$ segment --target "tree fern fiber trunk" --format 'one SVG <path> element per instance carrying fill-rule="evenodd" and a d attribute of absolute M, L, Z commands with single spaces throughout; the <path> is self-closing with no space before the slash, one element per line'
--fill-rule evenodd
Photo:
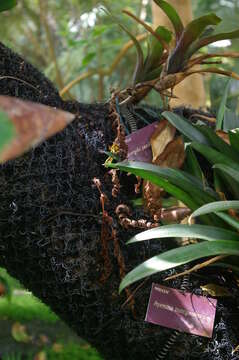
<path fill-rule="evenodd" d="M 63 131 L 23 156 L 2 166 L 0 172 L 0 265 L 4 267 L 53 310 L 79 335 L 88 341 L 99 350 L 104 359 L 110 360 L 137 359 L 147 360 L 156 359 L 173 330 L 148 324 L 144 320 L 152 281 L 162 283 L 162 275 L 157 275 L 145 282 L 135 295 L 135 310 L 125 304 L 126 294 L 118 295 L 118 288 L 120 281 L 120 274 L 114 242 L 109 239 L 107 249 L 103 252 L 101 233 L 102 219 L 99 192 L 92 181 L 95 176 L 101 180 L 102 188 L 109 200 L 105 208 L 113 218 L 113 225 L 116 231 L 118 243 L 123 255 L 127 272 L 144 260 L 168 248 L 156 240 L 150 244 L 134 245 L 126 248 L 125 243 L 134 232 L 122 230 L 118 224 L 114 211 L 117 205 L 121 203 L 128 204 L 129 186 L 125 187 L 117 199 L 112 198 L 111 193 L 112 187 L 111 180 L 103 166 L 105 156 L 101 151 L 107 149 L 114 137 L 111 121 L 108 116 L 108 106 L 104 104 L 81 104 L 77 102 L 64 102 L 50 81 L 23 59 L 1 44 L 0 49 L 0 71 L 1 75 L 0 94 L 20 97 L 70 111 L 76 115 L 75 121 Z M 238 316 L 238 289 L 232 284 L 235 297 L 219 300 L 214 336 L 211 340 L 184 334 L 180 335 L 177 341 L 167 354 L 166 359 L 204 359 L 217 360 L 236 359 L 231 353 L 232 347 L 238 344 L 239 327 L 236 315 Z M 216 278 L 212 270 L 210 275 L 191 276 L 189 285 L 191 290 L 198 290 L 200 281 Z M 105 259 L 108 259 L 108 277 L 102 282 L 102 276 L 106 266 Z M 181 279 L 167 284 L 179 288 Z M 186 116 L 191 115 L 187 109 L 179 110 Z M 223 278 L 229 275 L 222 273 Z"/>

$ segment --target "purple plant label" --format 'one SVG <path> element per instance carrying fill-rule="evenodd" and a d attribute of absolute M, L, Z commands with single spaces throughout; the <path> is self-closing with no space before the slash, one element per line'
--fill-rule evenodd
<path fill-rule="evenodd" d="M 216 299 L 200 296 L 190 293 L 181 291 L 153 283 L 152 286 L 149 302 L 147 311 L 145 321 L 181 331 L 210 338 L 212 337 L 217 301 Z"/>
<path fill-rule="evenodd" d="M 152 152 L 151 148 L 150 139 L 157 127 L 158 123 L 157 121 L 141 129 L 134 132 L 127 136 L 125 141 L 128 147 L 128 160 L 140 161 L 147 162 L 151 162 L 152 158 Z"/>

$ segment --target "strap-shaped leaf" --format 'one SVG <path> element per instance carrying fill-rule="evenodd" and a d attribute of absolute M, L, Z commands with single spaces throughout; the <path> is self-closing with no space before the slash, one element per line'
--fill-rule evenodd
<path fill-rule="evenodd" d="M 115 164 L 108 164 L 109 167 L 117 168 L 124 171 L 128 172 L 145 179 L 163 188 L 168 192 L 175 197 L 180 200 L 191 209 L 195 209 L 195 205 L 198 204 L 202 205 L 205 203 L 213 201 L 217 199 L 218 195 L 209 188 L 204 187 L 204 184 L 195 177 L 181 170 L 169 168 L 162 168 L 159 166 L 142 162 L 132 161 L 127 162 L 123 162 Z M 173 191 L 174 189 L 170 189 L 169 186 L 170 184 L 176 186 L 181 192 Z"/>
<path fill-rule="evenodd" d="M 239 154 L 239 128 L 235 128 L 237 129 L 234 129 L 228 132 L 229 136 L 230 143 L 233 149 L 238 152 L 238 156 Z"/>
<path fill-rule="evenodd" d="M 197 40 L 206 28 L 211 25 L 217 25 L 222 21 L 219 17 L 212 13 L 198 18 L 189 23 L 184 30 L 169 60 L 168 70 L 168 74 L 178 72 L 183 69 L 184 64 L 184 60 L 188 58 L 186 55 L 189 48 L 192 43 Z"/>
<path fill-rule="evenodd" d="M 212 146 L 221 153 L 227 156 L 231 159 L 237 162 L 239 161 L 239 153 L 236 151 L 228 144 L 217 135 L 214 130 L 204 125 L 200 125 L 196 127 L 209 139 L 209 140 Z"/>
<path fill-rule="evenodd" d="M 199 163 L 195 154 L 190 144 L 187 144 L 185 152 L 186 154 L 186 158 L 184 166 L 184 170 L 186 164 L 186 170 L 188 170 L 188 172 L 198 178 L 202 183 L 206 183 L 206 180 L 203 173 Z"/>
<path fill-rule="evenodd" d="M 164 49 L 164 48 L 160 42 L 159 42 L 155 36 L 151 35 L 149 36 L 148 45 L 149 43 L 147 57 L 144 64 L 144 72 L 147 73 L 155 68 L 155 66 L 158 66 L 160 62 Z M 162 26 L 158 26 L 155 32 L 158 35 L 163 39 L 163 41 L 169 44 L 172 38 L 172 34 L 169 30 Z"/>
<path fill-rule="evenodd" d="M 239 255 L 239 245 L 238 241 L 205 241 L 201 243 L 185 246 L 170 250 L 163 253 L 159 255 L 155 256 L 139 265 L 125 276 L 120 285 L 119 292 L 121 292 L 124 288 L 137 281 L 146 277 L 169 269 L 174 268 L 179 266 L 204 257 L 219 255 Z"/>
<path fill-rule="evenodd" d="M 209 146 L 195 142 L 192 142 L 192 147 L 204 156 L 210 163 L 214 165 L 219 163 L 230 167 L 235 169 L 235 170 L 239 171 L 239 164 L 227 156 Z"/>
<path fill-rule="evenodd" d="M 186 119 L 185 118 L 174 113 L 172 112 L 166 111 L 161 114 L 165 118 L 183 134 L 189 139 L 193 141 L 198 142 L 202 144 L 210 145 L 210 143 L 206 137 L 202 133 L 202 132 L 193 125 Z"/>
<path fill-rule="evenodd" d="M 227 164 L 219 164 L 219 163 L 214 166 L 215 169 L 218 169 L 222 171 L 232 178 L 239 184 L 239 169 L 235 169 L 235 167 L 226 165 Z"/>
<path fill-rule="evenodd" d="M 204 225 L 185 225 L 177 224 L 175 225 L 167 225 L 141 232 L 130 239 L 127 244 L 153 239 L 178 238 L 183 238 L 185 237 L 194 239 L 193 238 L 210 241 L 220 241 L 224 240 L 233 241 L 239 241 L 239 233 L 232 231 L 223 229 L 219 227 L 210 226 Z M 200 216 L 211 211 L 206 212 L 201 214 L 199 210 L 205 208 L 205 207 L 216 203 L 211 203 L 200 208 L 193 213 L 194 215 L 198 212 Z"/>
<path fill-rule="evenodd" d="M 153 70 L 149 72 L 146 72 L 145 70 L 145 74 L 142 81 L 149 81 L 159 78 L 162 71 L 162 66 L 158 66 L 160 67 L 157 67 Z"/>
<path fill-rule="evenodd" d="M 226 106 L 228 95 L 229 90 L 230 86 L 231 79 L 229 78 L 227 82 L 227 84 L 224 90 L 224 91 L 220 104 L 219 109 L 217 114 L 216 123 L 216 130 L 222 130 L 223 126 L 224 115 L 226 108 Z"/>
<path fill-rule="evenodd" d="M 139 42 L 138 41 L 134 35 L 129 31 L 125 25 L 123 25 L 121 21 L 107 9 L 103 8 L 102 10 L 108 14 L 114 21 L 116 23 L 117 23 L 122 30 L 127 33 L 127 34 L 131 39 L 135 45 L 137 53 L 137 59 L 136 66 L 134 72 L 133 79 L 133 83 L 135 83 L 135 79 L 139 76 L 139 74 L 143 72 L 143 68 L 144 58 L 142 49 Z"/>
<path fill-rule="evenodd" d="M 233 111 L 227 107 L 226 107 L 224 112 L 223 129 L 225 131 L 234 130 L 238 128 L 239 128 L 239 118 L 238 114 L 234 111 Z M 229 139 L 230 137 L 230 131 L 229 133 Z M 232 145 L 234 149 L 234 147 L 231 142 L 231 146 Z M 239 145 L 239 140 L 238 143 Z"/>
<path fill-rule="evenodd" d="M 154 0 L 154 1 L 163 11 L 167 16 L 171 22 L 173 26 L 175 31 L 176 39 L 177 40 L 179 39 L 184 29 L 184 26 L 180 17 L 177 12 L 173 7 L 172 5 L 171 5 L 167 2 L 163 0 Z"/>
<path fill-rule="evenodd" d="M 239 201 L 237 200 L 234 200 L 230 201 L 219 201 L 210 203 L 203 206 L 198 209 L 192 213 L 190 217 L 192 218 L 211 213 L 219 212 L 220 211 L 224 211 L 232 209 L 239 209 Z"/>
<path fill-rule="evenodd" d="M 239 38 L 239 29 L 238 29 L 231 32 L 215 34 L 207 37 L 204 37 L 196 41 L 190 48 L 188 52 L 187 57 L 189 58 L 197 51 L 203 47 L 204 47 L 218 41 L 224 40 L 228 40 L 235 39 Z"/>

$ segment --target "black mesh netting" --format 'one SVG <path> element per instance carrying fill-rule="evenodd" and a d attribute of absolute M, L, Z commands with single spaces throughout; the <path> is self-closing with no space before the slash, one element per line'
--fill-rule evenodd
<path fill-rule="evenodd" d="M 113 138 L 107 105 L 84 105 L 74 102 L 63 102 L 52 85 L 41 74 L 19 57 L 1 45 L 0 50 L 1 54 L 0 69 L 2 76 L 13 76 L 38 86 L 39 91 L 35 95 L 22 83 L 17 80 L 3 78 L 0 83 L 0 93 L 25 98 L 59 107 L 77 114 L 75 121 L 63 131 L 22 157 L 1 167 L 0 180 L 0 264 L 7 268 L 10 274 L 18 278 L 25 286 L 46 303 L 69 325 L 82 337 L 86 339 L 99 350 L 105 359 L 144 359 L 156 359 L 174 331 L 145 323 L 144 319 L 152 281 L 162 282 L 162 275 L 157 275 L 149 279 L 135 295 L 135 317 L 129 307 L 121 305 L 127 300 L 125 294 L 118 296 L 118 288 L 120 280 L 119 269 L 114 253 L 113 241 L 108 243 L 109 256 L 112 267 L 111 274 L 104 284 L 100 280 L 104 268 L 100 235 L 102 219 L 98 191 L 92 181 L 94 177 L 100 178 L 104 191 L 108 196 L 107 212 L 113 217 L 125 263 L 127 272 L 142 261 L 165 249 L 167 245 L 156 241 L 139 245 L 125 246 L 125 242 L 133 233 L 122 229 L 117 223 L 114 213 L 115 208 L 121 201 L 127 204 L 128 194 L 128 187 L 122 188 L 120 197 L 116 200 L 111 197 L 111 178 L 107 176 L 103 164 L 105 157 L 100 150 L 106 150 Z M 188 290 L 200 293 L 200 284 L 212 282 L 228 286 L 231 292 L 231 297 L 220 299 L 218 303 L 214 334 L 212 340 L 186 334 L 179 335 L 164 359 L 189 359 L 234 360 L 239 358 L 231 352 L 239 342 L 239 313 L 238 288 L 230 273 L 210 270 L 191 276 L 188 285 Z M 180 288 L 182 279 L 167 284 Z M 191 111 L 181 109 L 185 116 L 189 116 Z"/>

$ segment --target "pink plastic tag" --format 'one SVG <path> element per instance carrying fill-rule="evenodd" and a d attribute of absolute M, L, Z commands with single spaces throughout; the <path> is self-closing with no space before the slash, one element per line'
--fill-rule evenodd
<path fill-rule="evenodd" d="M 134 132 L 127 136 L 125 141 L 128 146 L 128 160 L 140 161 L 147 162 L 151 162 L 152 158 L 152 152 L 151 148 L 150 139 L 158 125 L 157 121 L 141 129 Z"/>
<path fill-rule="evenodd" d="M 215 299 L 205 297 L 186 292 L 184 292 L 153 283 L 150 296 L 147 312 L 145 320 L 148 322 L 166 327 L 193 334 L 211 338 L 212 337 L 216 308 L 217 300 Z"/>

